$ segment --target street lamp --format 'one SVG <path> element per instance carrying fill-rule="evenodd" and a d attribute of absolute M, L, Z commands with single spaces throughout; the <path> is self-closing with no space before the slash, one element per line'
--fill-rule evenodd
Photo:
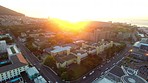
<path fill-rule="evenodd" d="M 128 51 L 132 52 L 134 50 L 132 49 Z"/>

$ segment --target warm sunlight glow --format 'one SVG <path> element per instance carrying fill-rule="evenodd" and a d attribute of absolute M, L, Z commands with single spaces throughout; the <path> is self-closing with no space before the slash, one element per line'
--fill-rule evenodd
<path fill-rule="evenodd" d="M 49 17 L 58 18 L 71 21 L 72 22 L 78 21 L 81 20 L 87 20 L 91 19 L 95 20 L 110 19 L 117 18 L 115 19 L 124 18 L 142 18 L 142 17 L 146 19 L 148 16 L 148 11 L 145 10 L 148 8 L 148 1 L 146 0 L 1 0 L 0 3 L 0 5 L 16 10 L 19 12 L 21 12 L 28 16 L 39 17 Z"/>
<path fill-rule="evenodd" d="M 143 25 L 147 25 L 148 13 L 148 11 L 145 9 L 148 9 L 148 0 L 0 0 L 0 5 L 7 7 L 11 9 L 22 13 L 26 15 L 27 16 L 42 18 L 42 17 L 46 18 L 50 17 L 53 18 L 57 18 L 70 21 L 71 22 L 75 22 L 83 20 L 93 20 L 102 21 L 127 22 L 137 24 L 136 20 L 144 22 L 141 24 Z"/>
<path fill-rule="evenodd" d="M 59 28 L 65 31 L 71 30 L 75 32 L 81 31 L 84 30 L 89 23 L 89 22 L 84 21 L 86 22 L 82 21 L 82 22 L 74 20 L 69 21 L 65 20 L 62 20 L 54 18 L 55 19 L 48 19 L 51 21 L 57 25 L 58 25 Z"/>

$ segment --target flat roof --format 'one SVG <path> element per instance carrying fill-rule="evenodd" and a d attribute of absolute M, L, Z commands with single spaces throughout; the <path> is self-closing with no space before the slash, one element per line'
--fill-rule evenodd
<path fill-rule="evenodd" d="M 142 46 L 140 45 L 148 46 L 148 44 L 144 43 L 137 42 L 132 46 L 138 47 Z"/>
<path fill-rule="evenodd" d="M 1 73 L 11 70 L 24 66 L 26 66 L 28 63 L 27 62 L 21 53 L 13 56 L 10 56 L 10 61 L 11 59 L 12 64 L 0 67 L 0 73 Z"/>
<path fill-rule="evenodd" d="M 31 76 L 37 73 L 39 73 L 39 71 L 34 67 L 30 67 L 32 68 L 28 68 L 26 71 L 29 76 Z"/>
<path fill-rule="evenodd" d="M 63 55 L 55 56 L 56 61 L 62 63 L 69 60 L 76 58 L 76 56 L 72 54 L 66 55 L 67 54 Z"/>
<path fill-rule="evenodd" d="M 96 80 L 91 83 L 115 83 L 113 81 L 106 78 L 102 78 L 97 80 Z"/>
<path fill-rule="evenodd" d="M 53 48 L 55 49 L 50 52 L 55 53 L 63 51 L 68 50 L 72 47 L 68 46 L 63 47 L 57 46 Z"/>
<path fill-rule="evenodd" d="M 20 52 L 16 46 L 17 45 L 9 45 L 7 49 L 8 55 L 10 55 L 15 54 Z M 13 47 L 14 50 L 12 50 Z M 12 52 L 15 51 L 14 53 Z"/>
<path fill-rule="evenodd" d="M 41 76 L 40 76 L 36 78 L 35 77 L 34 82 L 37 83 L 47 83 L 47 81 Z"/>

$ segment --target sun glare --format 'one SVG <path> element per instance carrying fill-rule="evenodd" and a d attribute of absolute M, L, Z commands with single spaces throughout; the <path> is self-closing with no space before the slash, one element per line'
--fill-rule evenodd
<path fill-rule="evenodd" d="M 50 21 L 51 21 L 57 25 L 58 27 L 64 31 L 68 31 L 68 30 L 72 31 L 77 32 L 84 30 L 89 23 L 88 20 L 86 23 L 86 21 L 72 20 L 74 19 L 68 20 L 63 20 L 55 18 L 54 19 L 50 19 Z"/>

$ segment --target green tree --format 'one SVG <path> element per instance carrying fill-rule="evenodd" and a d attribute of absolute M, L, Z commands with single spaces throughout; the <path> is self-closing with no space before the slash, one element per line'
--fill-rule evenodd
<path fill-rule="evenodd" d="M 61 78 L 64 80 L 69 80 L 68 73 L 67 72 L 63 72 L 61 75 Z"/>
<path fill-rule="evenodd" d="M 56 62 L 54 58 L 55 57 L 48 55 L 50 56 L 47 56 L 43 62 L 43 64 L 48 66 L 51 67 L 56 67 Z"/>
<path fill-rule="evenodd" d="M 26 38 L 26 41 L 29 42 L 33 42 L 34 40 L 34 38 L 33 37 L 30 37 Z"/>

